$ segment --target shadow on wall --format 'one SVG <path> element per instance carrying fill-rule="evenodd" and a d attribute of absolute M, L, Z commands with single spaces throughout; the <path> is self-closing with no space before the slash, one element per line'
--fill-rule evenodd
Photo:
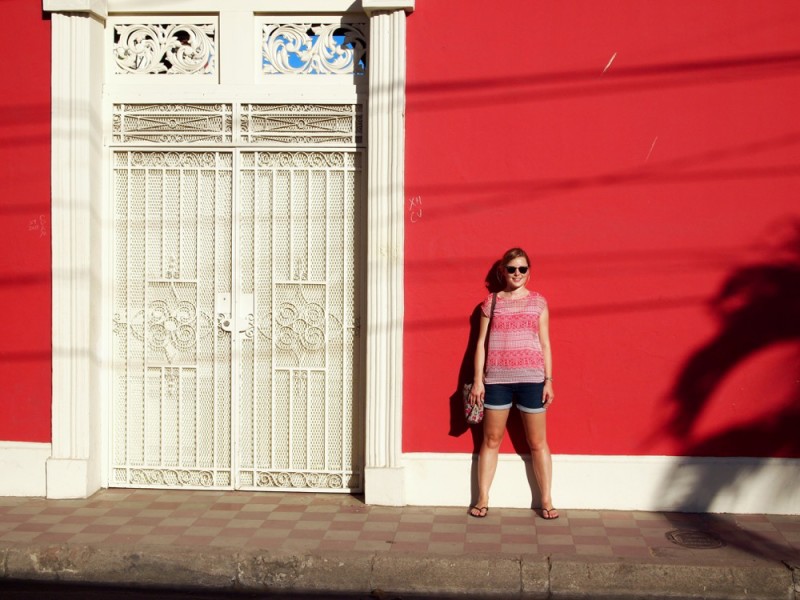
<path fill-rule="evenodd" d="M 458 438 L 469 430 L 473 439 L 473 453 L 477 453 L 480 448 L 482 437 L 482 426 L 469 426 L 466 422 L 464 414 L 462 388 L 465 383 L 471 383 L 474 378 L 474 358 L 479 332 L 482 302 L 475 306 L 470 316 L 469 323 L 469 334 L 462 358 L 457 380 L 455 384 L 455 390 L 450 397 L 450 423 L 448 435 Z M 500 261 L 496 261 L 487 272 L 485 279 L 485 287 L 489 293 L 499 292 L 502 288 L 496 276 L 496 269 Z"/>
<path fill-rule="evenodd" d="M 800 218 L 788 223 L 788 235 L 760 262 L 740 267 L 730 274 L 710 304 L 721 324 L 715 336 L 688 358 L 673 388 L 674 413 L 668 425 L 668 433 L 677 439 L 691 438 L 721 382 L 748 358 L 777 345 L 790 345 L 795 353 L 791 368 L 786 372 L 775 373 L 774 378 L 791 377 L 791 390 L 781 406 L 757 421 L 730 428 L 718 434 L 701 439 L 685 448 L 684 455 L 693 457 L 718 456 L 723 449 L 757 447 L 761 457 L 800 456 L 800 296 Z M 681 512 L 703 512 L 701 527 L 730 547 L 763 559 L 796 563 L 800 558 L 797 550 L 766 535 L 742 529 L 737 523 L 738 518 L 708 513 L 719 509 L 722 496 L 754 499 L 753 512 L 768 513 L 777 500 L 785 507 L 800 497 L 796 467 L 787 464 L 785 469 L 765 471 L 764 460 L 734 459 L 723 468 L 718 461 L 687 458 L 676 465 L 665 479 L 658 496 Z M 669 516 L 676 529 L 685 528 L 685 516 L 672 512 Z"/>
<path fill-rule="evenodd" d="M 796 51 L 787 53 L 757 54 L 742 56 L 722 56 L 691 61 L 623 66 L 616 65 L 598 78 L 599 69 L 589 69 L 568 71 L 523 73 L 508 76 L 411 83 L 407 86 L 409 108 L 414 111 L 445 110 L 471 110 L 483 106 L 495 106 L 499 104 L 528 103 L 566 98 L 592 97 L 601 95 L 620 94 L 659 89 L 701 86 L 719 82 L 754 82 L 765 78 L 795 77 L 800 55 Z"/>
<path fill-rule="evenodd" d="M 777 345 L 789 346 L 794 354 L 789 371 L 773 373 L 773 379 L 790 378 L 790 391 L 781 405 L 755 422 L 739 425 L 692 443 L 683 451 L 687 457 L 718 456 L 726 449 L 742 448 L 744 453 L 756 447 L 761 457 L 800 457 L 800 319 L 800 218 L 788 222 L 788 233 L 769 253 L 765 260 L 737 268 L 726 279 L 710 305 L 721 322 L 717 334 L 690 357 L 680 373 L 673 390 L 674 413 L 668 425 L 668 433 L 677 439 L 692 438 L 700 419 L 723 380 L 748 358 Z M 775 475 L 764 472 L 764 461 L 744 459 L 723 470 L 718 461 L 710 460 L 706 463 L 688 458 L 676 466 L 664 482 L 661 495 L 682 512 L 708 512 L 722 495 L 737 497 L 752 493 L 763 477 L 772 477 L 770 487 L 779 489 L 780 498 L 764 498 L 763 502 L 786 501 L 798 495 L 796 470 L 787 467 L 786 475 L 776 482 Z M 769 512 L 769 506 L 765 504 L 758 512 Z"/>

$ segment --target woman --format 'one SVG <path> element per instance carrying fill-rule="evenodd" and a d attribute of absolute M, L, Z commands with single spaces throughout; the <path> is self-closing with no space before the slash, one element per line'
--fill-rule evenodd
<path fill-rule="evenodd" d="M 534 473 L 541 495 L 541 514 L 544 519 L 557 519 L 560 513 L 553 507 L 551 495 L 552 461 L 546 438 L 546 409 L 554 400 L 551 350 L 549 336 L 549 312 L 544 297 L 527 289 L 530 260 L 523 249 L 513 248 L 506 252 L 500 262 L 498 277 L 505 287 L 497 294 L 492 315 L 493 294 L 484 301 L 475 356 L 475 374 L 471 395 L 484 403 L 483 436 L 478 465 L 478 495 L 476 503 L 468 509 L 471 516 L 481 518 L 488 514 L 489 492 L 496 470 L 499 452 L 511 406 L 515 401 L 520 411 L 531 453 Z"/>

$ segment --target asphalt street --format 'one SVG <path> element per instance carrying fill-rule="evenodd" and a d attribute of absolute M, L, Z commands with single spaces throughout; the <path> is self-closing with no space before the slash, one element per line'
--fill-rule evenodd
<path fill-rule="evenodd" d="M 451 595 L 430 595 L 388 594 L 377 590 L 370 595 L 312 594 L 307 593 L 291 594 L 257 593 L 249 592 L 210 592 L 201 590 L 145 589 L 67 584 L 40 583 L 24 581 L 0 582 L 0 599 L 5 600 L 99 600 L 104 599 L 125 600 L 302 600 L 419 600 L 423 598 L 431 600 L 484 600 L 487 596 Z M 604 596 L 600 595 L 567 597 L 559 595 L 558 600 L 620 600 L 618 596 Z M 639 600 L 697 600 L 673 595 L 643 596 Z M 500 595 L 497 600 L 504 600 Z"/>

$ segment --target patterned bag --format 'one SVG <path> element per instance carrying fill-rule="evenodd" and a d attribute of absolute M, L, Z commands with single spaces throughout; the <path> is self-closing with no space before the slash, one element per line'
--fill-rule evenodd
<path fill-rule="evenodd" d="M 481 423 L 484 415 L 484 401 L 480 399 L 471 400 L 470 395 L 473 383 L 465 383 L 462 389 L 465 417 L 468 424 L 472 425 Z M 489 329 L 490 329 L 497 297 L 496 292 L 492 296 L 492 302 L 489 321 Z M 489 332 L 487 329 L 487 343 Z"/>
<path fill-rule="evenodd" d="M 468 424 L 478 424 L 482 422 L 484 414 L 484 410 L 483 401 L 479 399 L 471 400 L 470 395 L 473 383 L 465 383 L 462 390 L 464 405 L 465 417 Z"/>

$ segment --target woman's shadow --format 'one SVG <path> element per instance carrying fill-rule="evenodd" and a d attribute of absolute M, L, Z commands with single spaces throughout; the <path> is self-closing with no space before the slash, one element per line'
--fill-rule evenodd
<path fill-rule="evenodd" d="M 460 437 L 468 432 L 472 438 L 472 462 L 471 475 L 472 501 L 477 497 L 477 459 L 483 438 L 483 425 L 469 425 L 465 419 L 463 388 L 464 384 L 473 382 L 474 376 L 474 365 L 475 351 L 478 340 L 483 301 L 474 307 L 469 320 L 469 334 L 456 381 L 455 390 L 450 396 L 450 422 L 448 435 L 452 437 Z M 517 410 L 511 410 L 507 426 L 507 435 L 511 442 L 515 452 L 522 457 L 528 457 L 530 453 L 521 419 Z M 504 282 L 499 279 L 497 273 L 502 261 L 497 260 L 486 273 L 484 284 L 489 293 L 496 293 L 504 289 Z M 526 468 L 528 479 L 532 489 L 536 489 L 535 481 L 530 463 L 526 462 Z M 536 504 L 536 499 L 533 499 L 532 506 Z"/>

